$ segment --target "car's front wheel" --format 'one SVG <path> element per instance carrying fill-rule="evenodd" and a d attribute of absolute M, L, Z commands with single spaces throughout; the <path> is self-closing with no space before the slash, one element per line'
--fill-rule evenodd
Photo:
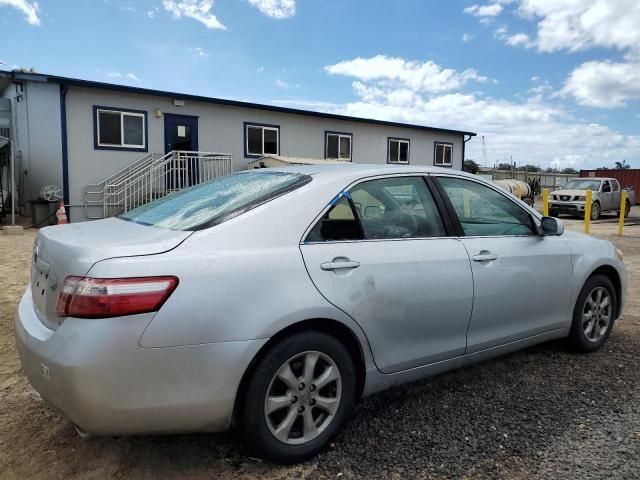
<path fill-rule="evenodd" d="M 615 289 L 610 279 L 603 275 L 594 275 L 587 280 L 577 300 L 574 310 L 572 327 L 569 338 L 574 346 L 580 351 L 591 352 L 599 349 L 608 337 L 612 328 L 617 310 L 617 299 Z"/>
<path fill-rule="evenodd" d="M 323 332 L 309 331 L 294 334 L 275 343 L 258 362 L 248 378 L 241 402 L 239 425 L 243 440 L 255 455 L 283 463 L 294 463 L 310 458 L 321 450 L 340 427 L 352 409 L 356 398 L 356 374 L 350 354 L 341 342 L 334 337 Z"/>
<path fill-rule="evenodd" d="M 598 220 L 600 216 L 601 210 L 599 202 L 594 202 L 592 203 L 590 219 L 593 220 Z"/>

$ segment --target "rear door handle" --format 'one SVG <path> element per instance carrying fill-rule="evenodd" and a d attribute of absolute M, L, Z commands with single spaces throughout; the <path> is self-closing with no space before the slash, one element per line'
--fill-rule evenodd
<path fill-rule="evenodd" d="M 475 261 L 480 262 L 496 260 L 498 257 L 497 255 L 487 251 L 483 251 L 478 254 L 475 255 L 471 258 Z"/>
<path fill-rule="evenodd" d="M 354 261 L 334 261 L 332 262 L 327 262 L 320 264 L 320 268 L 325 271 L 332 271 L 344 269 L 352 269 L 360 267 L 360 262 Z"/>

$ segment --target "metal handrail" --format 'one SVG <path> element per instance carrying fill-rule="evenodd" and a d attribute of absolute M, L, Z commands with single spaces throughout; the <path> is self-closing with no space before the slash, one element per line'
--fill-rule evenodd
<path fill-rule="evenodd" d="M 97 184 L 85 186 L 85 214 L 88 219 L 104 218 L 133 209 L 150 201 L 199 183 L 224 175 L 230 174 L 233 170 L 232 155 L 224 153 L 174 150 L 162 156 L 151 152 Z M 95 209 L 101 209 L 101 215 L 95 215 Z"/>

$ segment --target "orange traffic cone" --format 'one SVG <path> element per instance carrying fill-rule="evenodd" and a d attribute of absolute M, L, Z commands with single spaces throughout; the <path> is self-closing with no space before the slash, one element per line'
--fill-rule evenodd
<path fill-rule="evenodd" d="M 59 209 L 56 211 L 57 223 L 59 225 L 68 223 L 66 212 L 63 201 L 61 200 L 59 204 Z"/>

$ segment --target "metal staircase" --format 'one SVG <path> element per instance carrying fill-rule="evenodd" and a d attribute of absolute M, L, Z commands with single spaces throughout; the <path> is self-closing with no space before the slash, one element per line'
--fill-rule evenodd
<path fill-rule="evenodd" d="M 174 192 L 233 172 L 232 155 L 208 152 L 174 150 L 164 155 L 149 153 L 97 184 L 85 186 L 84 197 L 85 214 L 88 219 L 97 219 L 109 217 L 127 211 Z"/>

